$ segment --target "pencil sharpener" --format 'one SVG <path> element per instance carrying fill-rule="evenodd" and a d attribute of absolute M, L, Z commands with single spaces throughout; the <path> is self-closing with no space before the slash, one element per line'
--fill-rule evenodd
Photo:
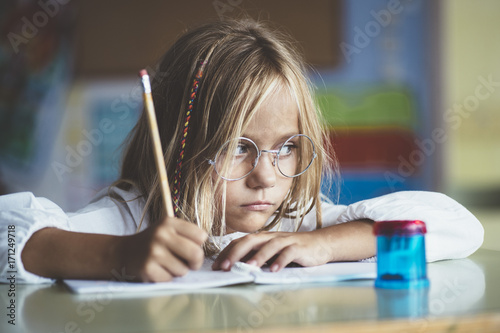
<path fill-rule="evenodd" d="M 377 277 L 375 281 L 375 287 L 379 288 L 392 289 L 424 288 L 429 286 L 429 281 L 427 277 L 427 272 L 425 250 L 425 240 L 426 226 L 424 222 L 419 220 L 400 220 L 396 221 L 385 221 L 375 222 L 373 231 L 377 239 Z"/>

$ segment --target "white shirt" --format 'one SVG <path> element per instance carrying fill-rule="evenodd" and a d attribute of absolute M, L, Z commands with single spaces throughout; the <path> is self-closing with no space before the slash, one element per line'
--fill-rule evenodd
<path fill-rule="evenodd" d="M 52 282 L 53 280 L 35 275 L 25 270 L 21 260 L 21 253 L 26 243 L 33 233 L 48 226 L 75 232 L 94 233 L 116 235 L 129 235 L 136 231 L 142 218 L 144 203 L 142 198 L 137 199 L 137 193 L 115 189 L 111 197 L 106 189 L 99 193 L 86 207 L 74 213 L 65 213 L 59 206 L 44 198 L 36 198 L 32 193 L 26 192 L 0 196 L 0 253 L 4 253 L 0 258 L 0 282 L 8 282 L 9 275 L 15 272 L 16 283 L 35 283 Z M 407 191 L 393 193 L 379 197 L 362 201 L 349 205 L 337 205 L 327 202 L 322 202 L 323 227 L 360 219 L 370 219 L 376 221 L 401 220 L 423 220 L 427 225 L 426 243 L 426 257 L 429 262 L 446 259 L 455 259 L 467 257 L 478 249 L 483 242 L 484 230 L 479 221 L 464 207 L 444 194 L 419 191 Z M 299 231 L 310 231 L 316 228 L 316 214 L 313 209 L 305 218 Z M 215 239 L 223 248 L 234 239 L 244 236 L 246 233 L 237 232 Z M 273 230 L 291 231 L 295 229 L 290 220 L 285 219 Z M 140 229 L 143 230 L 148 226 L 145 220 Z"/>

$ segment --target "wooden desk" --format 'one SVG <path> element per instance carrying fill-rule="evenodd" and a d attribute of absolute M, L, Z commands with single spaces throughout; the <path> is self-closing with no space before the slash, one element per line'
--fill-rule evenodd
<path fill-rule="evenodd" d="M 373 288 L 373 281 L 362 281 L 334 284 L 298 285 L 285 287 L 247 285 L 205 290 L 187 294 L 175 294 L 164 292 L 147 295 L 113 295 L 108 294 L 85 296 L 71 294 L 61 285 L 16 285 L 16 326 L 8 324 L 9 285 L 0 285 L 0 296 L 2 312 L 0 323 L 0 332 L 72 332 L 189 332 L 315 332 L 500 332 L 500 252 L 482 249 L 467 259 L 445 261 L 429 264 L 428 269 L 431 286 L 428 292 L 393 292 Z"/>

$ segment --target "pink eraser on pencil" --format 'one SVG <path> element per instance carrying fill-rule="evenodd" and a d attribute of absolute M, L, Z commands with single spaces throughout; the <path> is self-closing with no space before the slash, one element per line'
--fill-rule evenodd
<path fill-rule="evenodd" d="M 146 70 L 147 69 L 141 69 L 139 73 L 140 77 L 142 77 L 149 74 L 147 72 Z"/>

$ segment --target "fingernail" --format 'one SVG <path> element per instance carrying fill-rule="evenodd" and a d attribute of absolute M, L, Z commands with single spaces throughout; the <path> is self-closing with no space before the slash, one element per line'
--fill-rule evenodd
<path fill-rule="evenodd" d="M 248 265 L 257 266 L 257 261 L 255 259 L 251 259 L 253 260 L 248 260 L 250 261 L 246 262 Z"/>
<path fill-rule="evenodd" d="M 230 264 L 230 261 L 227 259 L 223 261 L 221 265 L 221 269 L 224 270 L 228 270 L 230 266 L 231 262 Z"/>
<path fill-rule="evenodd" d="M 270 267 L 270 271 L 273 272 L 277 272 L 279 270 L 279 266 L 278 264 L 274 264 Z"/>

